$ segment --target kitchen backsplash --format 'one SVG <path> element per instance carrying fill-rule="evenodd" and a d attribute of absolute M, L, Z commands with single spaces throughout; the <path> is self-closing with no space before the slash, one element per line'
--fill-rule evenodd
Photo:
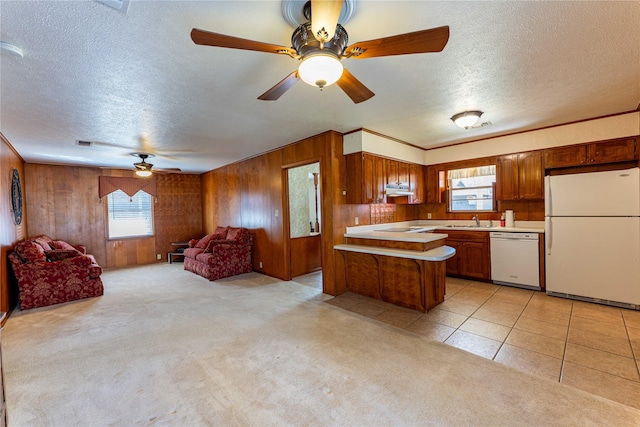
<path fill-rule="evenodd" d="M 394 222 L 396 208 L 396 204 L 370 204 L 370 212 L 371 224 L 376 224 L 389 223 Z"/>

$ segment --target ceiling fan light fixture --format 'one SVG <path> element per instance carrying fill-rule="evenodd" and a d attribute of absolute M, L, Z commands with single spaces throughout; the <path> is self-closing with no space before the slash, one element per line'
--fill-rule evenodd
<path fill-rule="evenodd" d="M 135 173 L 137 176 L 142 177 L 148 177 L 152 175 L 152 172 L 149 170 L 136 170 Z"/>
<path fill-rule="evenodd" d="M 342 64 L 338 58 L 333 54 L 329 53 L 320 52 L 306 56 L 302 61 L 298 69 L 298 73 L 301 79 L 309 85 L 318 87 L 321 89 L 334 83 L 339 80 L 342 75 L 344 69 Z"/>
<path fill-rule="evenodd" d="M 467 111 L 453 115 L 451 119 L 456 125 L 462 128 L 466 129 L 474 125 L 479 119 L 484 112 L 475 110 L 476 111 Z"/>

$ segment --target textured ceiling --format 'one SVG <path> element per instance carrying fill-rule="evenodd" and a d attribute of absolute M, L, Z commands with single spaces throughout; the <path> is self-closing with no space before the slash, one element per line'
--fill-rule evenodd
<path fill-rule="evenodd" d="M 140 150 L 157 154 L 152 162 L 159 168 L 179 168 L 187 172 L 203 172 L 331 129 L 343 132 L 364 128 L 426 148 L 634 110 L 640 102 L 640 2 L 585 1 L 442 2 L 420 1 L 358 1 L 347 25 L 350 43 L 449 24 L 451 37 L 443 52 L 345 61 L 345 67 L 377 95 L 365 102 L 355 105 L 336 85 L 320 90 L 299 82 L 275 103 L 255 99 L 297 67 L 297 61 L 286 56 L 194 45 L 189 35 L 193 27 L 289 47 L 293 28 L 283 19 L 280 1 L 131 1 L 126 15 L 93 1 L 0 1 L 0 39 L 23 48 L 24 59 L 2 52 L 0 56 L 0 129 L 26 162 L 70 164 L 129 168 L 135 160 L 128 154 Z M 478 109 L 484 111 L 483 121 L 492 121 L 492 126 L 464 131 L 448 120 L 454 113 Z M 76 146 L 77 139 L 99 142 L 90 148 Z"/>

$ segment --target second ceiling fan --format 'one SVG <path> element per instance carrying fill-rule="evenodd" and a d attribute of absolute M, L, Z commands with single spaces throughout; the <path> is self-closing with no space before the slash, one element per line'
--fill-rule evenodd
<path fill-rule="evenodd" d="M 348 47 L 348 33 L 338 22 L 344 1 L 318 0 L 311 0 L 304 6 L 304 15 L 309 21 L 299 26 L 292 34 L 292 47 L 281 46 L 235 37 L 194 28 L 191 32 L 191 37 L 195 44 L 280 54 L 284 54 L 301 61 L 299 68 L 291 73 L 281 81 L 257 98 L 261 100 L 277 100 L 300 79 L 313 86 L 321 88 L 336 83 L 356 104 L 372 98 L 375 94 L 342 66 L 341 60 L 348 58 L 360 59 L 377 57 L 442 51 L 449 40 L 449 27 L 445 26 L 355 43 Z"/>

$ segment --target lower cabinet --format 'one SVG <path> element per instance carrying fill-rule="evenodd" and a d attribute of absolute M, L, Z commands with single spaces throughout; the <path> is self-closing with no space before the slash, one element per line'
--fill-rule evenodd
<path fill-rule="evenodd" d="M 441 231 L 449 235 L 444 244 L 451 247 L 456 250 L 456 255 L 446 261 L 446 275 L 451 276 L 465 277 L 482 280 L 491 280 L 489 233 L 482 231 L 479 232 L 452 230 Z"/>

